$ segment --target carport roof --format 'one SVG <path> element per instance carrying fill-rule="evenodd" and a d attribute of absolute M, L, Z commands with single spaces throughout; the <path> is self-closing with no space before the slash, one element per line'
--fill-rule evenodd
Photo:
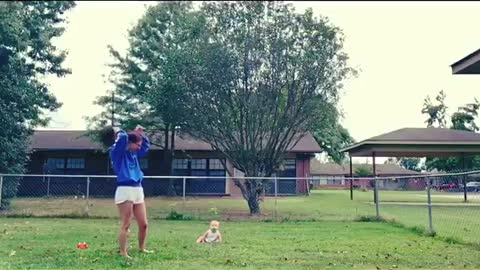
<path fill-rule="evenodd" d="M 351 156 L 360 157 L 372 156 L 375 152 L 376 157 L 438 157 L 480 154 L 480 134 L 473 132 L 440 128 L 404 128 L 370 138 L 342 149 L 342 152 L 348 152 Z"/>

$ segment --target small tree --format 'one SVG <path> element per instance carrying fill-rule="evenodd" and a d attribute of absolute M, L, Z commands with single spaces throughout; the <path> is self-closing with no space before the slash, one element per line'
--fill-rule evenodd
<path fill-rule="evenodd" d="M 476 98 L 473 103 L 469 103 L 464 106 L 459 107 L 457 111 L 451 116 L 451 120 L 452 124 L 451 129 L 459 130 L 463 130 L 473 132 L 478 132 L 479 128 L 476 124 L 476 119 L 478 116 L 478 112 L 480 104 Z"/>
<path fill-rule="evenodd" d="M 367 164 L 361 164 L 355 169 L 354 174 L 358 177 L 368 177 L 373 175 L 373 172 L 371 168 L 372 167 Z"/>
<path fill-rule="evenodd" d="M 402 167 L 406 169 L 420 172 L 422 169 L 421 165 L 420 164 L 421 160 L 418 158 L 400 158 L 398 162 L 398 164 Z"/>
<path fill-rule="evenodd" d="M 459 107 L 456 112 L 451 115 L 451 124 L 450 129 L 461 130 L 473 132 L 477 132 L 479 129 L 476 122 L 480 105 L 476 98 L 473 102 Z M 426 159 L 425 166 L 428 170 L 436 169 L 440 171 L 453 171 L 461 169 L 465 166 L 465 168 L 472 168 L 480 165 L 480 158 L 476 157 L 464 160 L 465 164 L 461 163 L 464 162 L 459 158 L 454 157 L 446 158 L 429 158 Z M 430 103 L 426 102 L 421 112 L 425 114 L 429 114 L 430 118 L 427 122 L 429 126 L 435 126 L 431 123 L 444 123 L 446 114 L 445 109 L 447 108 L 444 103 L 446 95 L 442 90 L 437 97 L 438 105 L 434 105 Z M 438 125 L 438 127 L 445 127 L 445 125 Z"/>
<path fill-rule="evenodd" d="M 427 127 L 435 127 L 446 128 L 446 119 L 445 121 L 447 105 L 446 107 L 445 102 L 446 95 L 442 89 L 435 98 L 438 104 L 434 105 L 431 101 L 429 95 L 425 98 L 423 107 L 421 112 L 428 115 L 428 119 L 425 122 L 427 123 Z"/>
<path fill-rule="evenodd" d="M 354 172 L 354 175 L 357 177 L 368 177 L 373 175 L 372 167 L 367 164 L 362 164 L 358 166 L 357 167 Z M 365 188 L 367 187 L 363 187 L 361 188 Z M 371 184 L 370 187 L 372 187 Z"/>

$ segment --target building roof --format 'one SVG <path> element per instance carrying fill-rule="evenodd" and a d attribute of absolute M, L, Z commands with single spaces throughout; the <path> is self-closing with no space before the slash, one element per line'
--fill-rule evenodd
<path fill-rule="evenodd" d="M 391 157 L 403 157 L 456 156 L 467 153 L 480 153 L 480 134 L 473 132 L 440 128 L 404 128 L 370 138 L 342 149 L 343 152 L 347 152 L 352 156 L 372 156 L 374 152 L 376 156 Z"/>
<path fill-rule="evenodd" d="M 67 150 L 65 149 L 74 150 L 98 150 L 102 149 L 100 144 L 92 142 L 89 137 L 83 136 L 86 131 L 46 130 L 38 130 L 33 133 L 31 144 L 32 149 L 37 150 Z"/>
<path fill-rule="evenodd" d="M 102 148 L 100 144 L 94 142 L 88 137 L 84 135 L 86 131 L 80 130 L 36 130 L 32 138 L 32 148 L 35 150 L 101 150 Z M 189 134 L 185 134 L 175 136 L 175 150 L 194 151 L 213 151 L 211 145 L 205 142 L 192 138 Z M 307 132 L 300 140 L 297 145 L 290 151 L 296 153 L 320 153 L 322 150 L 311 134 Z M 152 145 L 152 150 L 159 150 L 162 148 Z"/>
<path fill-rule="evenodd" d="M 322 163 L 318 160 L 314 158 L 310 160 L 310 174 L 313 175 L 345 175 L 350 173 L 345 171 L 345 167 L 336 163 Z"/>
<path fill-rule="evenodd" d="M 334 163 L 322 163 L 316 159 L 312 159 L 310 163 L 311 167 L 310 170 L 310 174 L 316 176 L 320 175 L 333 176 L 348 176 L 350 173 L 349 165 L 341 165 Z M 406 169 L 395 164 L 376 164 L 376 170 L 378 176 L 386 175 L 393 176 L 407 175 L 411 175 L 422 174 L 416 171 Z M 361 166 L 373 166 L 370 164 L 352 164 L 352 170 L 354 175 L 356 169 Z"/>
<path fill-rule="evenodd" d="M 404 128 L 377 136 L 371 138 L 368 140 L 375 141 L 383 141 L 394 142 L 396 141 L 422 143 L 436 143 L 467 142 L 475 142 L 480 144 L 480 134 L 472 132 L 460 130 L 456 130 L 443 128 Z"/>
<path fill-rule="evenodd" d="M 454 74 L 480 74 L 480 49 L 479 49 L 459 60 L 453 64 L 451 66 L 453 75 Z"/>

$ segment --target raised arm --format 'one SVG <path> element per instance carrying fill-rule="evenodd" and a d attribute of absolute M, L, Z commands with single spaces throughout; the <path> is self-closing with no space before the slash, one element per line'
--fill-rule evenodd
<path fill-rule="evenodd" d="M 150 148 L 150 142 L 148 138 L 144 135 L 144 132 L 145 128 L 140 125 L 137 125 L 136 129 L 135 127 L 135 131 L 142 135 L 142 145 L 140 150 L 138 151 L 137 156 L 140 158 L 146 155 Z"/>
<path fill-rule="evenodd" d="M 110 154 L 111 159 L 114 160 L 118 158 L 126 149 L 128 141 L 128 137 L 127 133 L 123 130 L 121 130 L 117 133 L 117 137 L 116 140 L 111 149 Z"/>
<path fill-rule="evenodd" d="M 144 135 L 142 135 L 142 144 L 141 148 L 138 152 L 137 154 L 139 158 L 141 158 L 146 155 L 150 148 L 150 143 L 148 138 Z"/>

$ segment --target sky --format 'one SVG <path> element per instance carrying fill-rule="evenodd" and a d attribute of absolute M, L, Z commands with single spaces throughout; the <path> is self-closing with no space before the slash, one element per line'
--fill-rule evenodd
<path fill-rule="evenodd" d="M 480 75 L 452 75 L 450 65 L 479 48 L 480 2 L 331 2 L 291 2 L 300 13 L 310 6 L 315 14 L 328 17 L 331 23 L 342 29 L 345 37 L 344 50 L 350 56 L 349 64 L 360 71 L 357 77 L 346 82 L 340 105 L 346 115 L 342 122 L 355 140 L 359 141 L 405 127 L 425 127 L 426 116 L 421 114 L 424 98 L 428 95 L 433 99 L 440 90 L 445 90 L 446 96 L 447 112 L 451 114 L 460 106 L 479 97 Z M 54 42 L 57 46 L 69 51 L 64 65 L 72 70 L 72 74 L 62 78 L 48 78 L 51 90 L 63 105 L 61 109 L 50 115 L 53 119 L 47 129 L 86 129 L 85 116 L 92 116 L 102 110 L 92 102 L 113 87 L 104 81 L 110 70 L 107 65 L 111 59 L 106 46 L 111 45 L 122 52 L 128 47 L 127 35 L 129 30 L 143 14 L 147 6 L 154 2 L 77 2 L 77 6 L 68 13 L 68 22 L 64 35 Z"/>

